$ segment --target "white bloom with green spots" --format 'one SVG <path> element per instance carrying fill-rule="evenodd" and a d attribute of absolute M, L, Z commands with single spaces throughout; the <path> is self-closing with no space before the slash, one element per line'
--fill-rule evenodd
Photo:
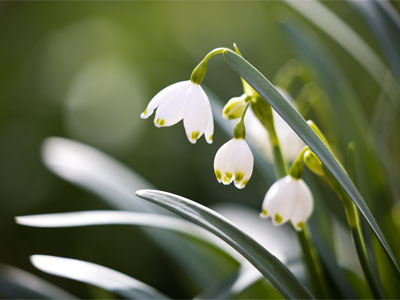
<path fill-rule="evenodd" d="M 252 175 L 254 160 L 253 155 L 248 145 L 244 139 L 240 138 L 233 138 L 223 145 L 220 148 L 217 152 L 214 161 L 214 170 L 218 182 L 227 185 L 233 181 L 236 187 L 240 189 L 244 188 Z"/>
<path fill-rule="evenodd" d="M 214 127 L 213 118 L 209 100 L 206 94 L 200 85 L 196 84 L 189 80 L 173 84 L 163 89 L 152 98 L 144 112 L 141 114 L 141 118 L 146 119 L 153 114 L 154 110 L 157 109 L 154 121 L 155 127 L 166 127 L 174 125 L 183 119 L 183 123 L 188 140 L 194 144 L 204 134 L 205 138 L 208 143 L 212 143 Z"/>
<path fill-rule="evenodd" d="M 274 183 L 266 193 L 262 206 L 262 211 L 260 215 L 261 217 L 266 218 L 271 217 L 274 225 L 280 225 L 285 223 L 290 220 L 290 221 L 296 230 L 300 231 L 311 215 L 313 210 L 313 199 L 311 191 L 305 182 L 301 179 L 296 179 L 289 175 L 287 175 Z"/>

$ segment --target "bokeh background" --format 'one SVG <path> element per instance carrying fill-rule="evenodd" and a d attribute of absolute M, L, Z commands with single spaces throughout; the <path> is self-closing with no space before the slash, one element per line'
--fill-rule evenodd
<path fill-rule="evenodd" d="M 264 196 L 273 179 L 271 164 L 257 165 L 250 182 L 244 191 L 218 184 L 213 174 L 213 159 L 218 148 L 232 136 L 217 124 L 213 144 L 209 145 L 201 138 L 195 146 L 188 143 L 181 123 L 170 128 L 156 129 L 151 120 L 142 120 L 138 117 L 154 94 L 169 84 L 188 79 L 193 69 L 209 50 L 218 47 L 231 47 L 235 41 L 244 56 L 271 80 L 288 61 L 297 58 L 310 66 L 314 73 L 313 79 L 325 92 L 329 103 L 324 116 L 308 110 L 306 117 L 315 120 L 327 134 L 341 159 L 345 160 L 347 142 L 358 140 L 359 188 L 368 201 L 395 250 L 400 248 L 391 229 L 400 225 L 399 210 L 396 198 L 400 160 L 399 120 L 397 110 L 399 97 L 394 94 L 394 102 L 383 100 L 383 107 L 378 105 L 382 95 L 382 88 L 357 60 L 320 29 L 286 3 L 279 1 L 135 1 L 14 2 L 2 1 L 0 5 L 0 262 L 26 270 L 52 282 L 80 297 L 93 298 L 109 298 L 115 296 L 97 288 L 44 274 L 33 267 L 29 261 L 31 254 L 47 254 L 80 259 L 98 263 L 128 274 L 156 287 L 171 297 L 182 298 L 195 296 L 208 281 L 197 281 L 187 276 L 187 271 L 139 229 L 123 226 L 107 226 L 63 229 L 43 229 L 23 227 L 15 224 L 14 216 L 44 213 L 115 208 L 102 198 L 58 177 L 44 165 L 42 153 L 43 140 L 52 136 L 64 137 L 93 146 L 121 162 L 159 189 L 179 194 L 208 206 L 224 203 L 235 203 L 259 210 Z M 397 69 L 382 43 L 356 7 L 345 1 L 325 1 L 325 5 L 355 31 L 390 69 Z M 204 83 L 218 104 L 242 93 L 241 82 L 220 55 L 210 61 Z M 340 203 L 321 181 L 311 179 L 322 206 L 327 204 L 337 220 L 343 220 Z M 212 282 L 233 266 L 227 266 L 220 274 L 216 271 L 208 280 Z M 313 63 L 313 51 L 322 55 Z M 299 84 L 292 92 L 299 92 Z M 392 5 L 398 9 L 398 1 Z"/>

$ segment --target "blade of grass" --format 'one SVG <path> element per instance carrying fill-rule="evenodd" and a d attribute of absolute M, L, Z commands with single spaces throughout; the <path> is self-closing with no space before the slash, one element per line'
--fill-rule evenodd
<path fill-rule="evenodd" d="M 44 214 L 37 215 L 19 216 L 15 218 L 17 224 L 26 226 L 48 228 L 73 227 L 89 226 L 110 225 L 132 225 L 156 228 L 181 233 L 195 239 L 199 239 L 206 243 L 218 248 L 236 258 L 241 260 L 237 253 L 203 229 L 184 220 L 171 216 L 162 215 L 147 213 L 140 213 L 124 211 L 79 211 L 79 212 Z"/>

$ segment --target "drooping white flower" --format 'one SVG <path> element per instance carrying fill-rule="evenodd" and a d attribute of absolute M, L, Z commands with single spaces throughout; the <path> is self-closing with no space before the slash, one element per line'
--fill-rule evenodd
<path fill-rule="evenodd" d="M 141 114 L 141 118 L 146 119 L 153 114 L 154 110 L 157 109 L 154 121 L 155 127 L 166 127 L 174 125 L 183 119 L 183 123 L 188 140 L 194 144 L 204 134 L 205 138 L 208 143 L 212 143 L 214 126 L 212 113 L 208 97 L 200 85 L 196 84 L 189 80 L 173 84 L 163 89 L 152 98 L 144 112 Z"/>
<path fill-rule="evenodd" d="M 296 158 L 299 151 L 304 147 L 304 143 L 282 117 L 272 109 L 275 128 L 277 135 L 279 139 L 284 158 L 289 161 L 294 161 Z M 251 109 L 246 113 L 245 122 L 248 137 L 267 159 L 272 160 L 273 155 L 272 152 L 272 145 L 270 144 L 268 134 L 261 122 L 260 122 Z M 288 93 L 278 88 L 279 91 L 289 103 L 294 104 L 294 101 Z"/>
<path fill-rule="evenodd" d="M 295 229 L 299 231 L 301 230 L 313 211 L 313 199 L 311 191 L 305 182 L 301 179 L 296 179 L 289 175 L 287 175 L 274 183 L 266 193 L 262 206 L 262 211 L 260 215 L 261 217 L 266 218 L 271 217 L 274 225 L 280 225 L 290 220 Z"/>
<path fill-rule="evenodd" d="M 214 170 L 218 182 L 227 185 L 234 181 L 235 186 L 240 189 L 244 188 L 252 175 L 254 160 L 253 155 L 248 145 L 244 139 L 240 138 L 233 138 L 223 145 L 220 148 L 217 152 L 214 161 Z"/>

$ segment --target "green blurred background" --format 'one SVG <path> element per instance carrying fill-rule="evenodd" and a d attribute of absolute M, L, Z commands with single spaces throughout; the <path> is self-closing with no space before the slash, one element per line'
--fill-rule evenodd
<path fill-rule="evenodd" d="M 112 208 L 101 199 L 57 177 L 46 169 L 41 158 L 41 143 L 49 136 L 67 137 L 95 147 L 124 163 L 158 188 L 181 195 L 206 205 L 229 202 L 245 204 L 258 210 L 268 187 L 272 182 L 258 167 L 245 190 L 238 190 L 231 186 L 222 186 L 214 179 L 213 160 L 217 149 L 231 137 L 217 125 L 212 146 L 201 139 L 195 146 L 187 142 L 182 124 L 158 130 L 150 120 L 141 120 L 139 116 L 153 95 L 169 84 L 188 79 L 192 70 L 208 51 L 217 47 L 231 47 L 234 42 L 238 44 L 243 55 L 270 79 L 291 59 L 300 57 L 297 46 L 284 29 L 286 23 L 298 22 L 325 46 L 354 92 L 352 99 L 337 99 L 327 91 L 332 110 L 325 113 L 335 121 L 330 128 L 323 128 L 334 142 L 340 157 L 344 159 L 346 143 L 356 138 L 351 130 L 344 137 L 339 126 L 351 126 L 348 117 L 356 119 L 361 115 L 363 125 L 373 124 L 376 104 L 380 95 L 380 88 L 357 61 L 320 30 L 308 22 L 283 2 L 275 1 L 135 1 L 13 2 L 1 1 L 0 7 L 0 262 L 27 270 L 51 281 L 81 297 L 112 297 L 99 289 L 44 274 L 34 269 L 29 260 L 30 254 L 47 254 L 75 258 L 98 263 L 126 273 L 156 287 L 171 297 L 181 298 L 194 296 L 200 290 L 196 282 L 189 282 L 177 264 L 139 230 L 123 226 L 62 229 L 43 229 L 22 227 L 15 224 L 14 217 L 19 215 Z M 242 93 L 240 80 L 218 55 L 210 61 L 204 85 L 224 101 Z M 376 160 L 364 165 L 377 181 L 376 185 L 361 191 L 371 202 L 377 194 L 391 206 L 395 203 L 387 183 L 388 175 L 379 158 L 376 136 L 361 126 L 361 131 Z M 346 2 L 334 1 L 324 3 L 357 32 L 382 59 L 387 61 L 378 40 L 354 8 Z M 395 116 L 386 129 L 387 162 L 397 175 L 400 160 L 399 121 Z M 347 116 L 337 114 L 343 101 L 355 101 L 356 112 L 350 110 Z M 316 71 L 315 79 L 324 89 L 324 84 Z M 377 209 L 378 221 L 386 218 Z M 323 125 L 323 121 L 311 114 L 312 118 Z M 395 238 L 388 237 L 393 247 Z"/>

